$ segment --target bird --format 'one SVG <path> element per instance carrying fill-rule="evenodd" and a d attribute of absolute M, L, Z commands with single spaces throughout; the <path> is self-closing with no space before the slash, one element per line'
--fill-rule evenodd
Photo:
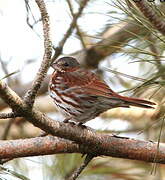
<path fill-rule="evenodd" d="M 154 108 L 155 103 L 148 100 L 139 99 L 130 97 L 122 96 L 115 92 L 102 80 L 94 73 L 89 70 L 81 68 L 79 62 L 73 57 L 66 56 L 55 60 L 51 66 L 54 70 L 51 76 L 49 84 L 49 92 L 50 96 L 54 101 L 57 108 L 65 117 L 64 122 L 71 122 L 69 121 L 75 122 L 79 125 L 82 125 L 87 122 L 95 118 L 104 112 L 108 110 L 113 108 L 122 107 L 129 108 L 130 106 L 134 106 L 142 108 Z"/>

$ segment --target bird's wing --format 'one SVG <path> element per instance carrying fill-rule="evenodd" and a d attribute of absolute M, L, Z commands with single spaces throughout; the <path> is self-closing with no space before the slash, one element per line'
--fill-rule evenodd
<path fill-rule="evenodd" d="M 73 84 L 71 85 L 75 85 L 74 84 L 78 87 L 77 92 L 80 90 L 85 94 L 87 94 L 91 96 L 103 97 L 107 97 L 105 98 L 116 100 L 121 102 L 121 101 L 127 105 L 137 106 L 147 108 L 151 108 L 153 107 L 147 105 L 155 105 L 155 103 L 153 102 L 141 99 L 128 97 L 122 96 L 116 93 L 102 80 L 94 73 L 90 71 L 86 70 L 79 69 L 71 75 L 70 80 Z"/>
<path fill-rule="evenodd" d="M 111 98 L 109 97 L 113 96 L 114 97 L 115 95 L 118 96 L 118 94 L 111 90 L 107 84 L 102 80 L 100 80 L 98 76 L 94 73 L 90 71 L 86 70 L 85 70 L 80 69 L 75 72 L 72 73 L 68 76 L 67 76 L 69 84 L 73 87 L 74 85 L 82 89 L 85 93 L 98 96 L 103 96 Z"/>

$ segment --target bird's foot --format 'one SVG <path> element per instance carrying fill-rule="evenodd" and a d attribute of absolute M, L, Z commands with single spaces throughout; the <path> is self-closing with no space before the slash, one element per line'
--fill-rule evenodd
<path fill-rule="evenodd" d="M 93 130 L 93 129 L 85 125 L 81 122 L 76 123 L 72 121 L 71 120 L 70 122 L 71 118 L 66 118 L 66 120 L 65 118 L 63 122 L 66 123 L 68 123 L 73 126 L 77 125 L 78 126 L 82 128 L 83 129 Z"/>
<path fill-rule="evenodd" d="M 44 131 L 42 131 L 39 135 L 38 137 L 44 137 L 50 134 Z"/>
<path fill-rule="evenodd" d="M 77 125 L 82 128 L 85 129 L 89 128 L 82 123 L 83 122 L 79 122 Z"/>
<path fill-rule="evenodd" d="M 77 125 L 83 129 L 91 130 L 92 131 L 96 131 L 94 129 L 85 125 L 81 122 L 80 121 Z"/>

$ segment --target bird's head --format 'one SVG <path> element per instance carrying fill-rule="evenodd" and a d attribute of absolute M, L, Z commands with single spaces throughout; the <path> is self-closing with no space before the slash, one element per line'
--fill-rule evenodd
<path fill-rule="evenodd" d="M 71 72 L 77 70 L 77 67 L 78 69 L 80 65 L 76 59 L 72 57 L 63 57 L 61 58 L 56 60 L 52 63 L 51 67 L 55 70 L 61 72 Z"/>

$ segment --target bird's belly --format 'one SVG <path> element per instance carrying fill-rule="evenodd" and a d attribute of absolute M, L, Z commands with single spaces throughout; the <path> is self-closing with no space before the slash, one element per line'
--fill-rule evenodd
<path fill-rule="evenodd" d="M 56 105 L 58 110 L 66 117 L 71 116 L 69 117 L 74 117 L 78 116 L 83 113 L 82 107 L 80 102 L 79 104 L 74 98 L 73 98 L 65 93 L 66 92 L 59 89 L 57 89 L 51 90 L 50 88 L 50 95 L 53 99 L 55 104 Z"/>
<path fill-rule="evenodd" d="M 101 113 L 99 109 L 98 110 L 98 105 L 96 105 L 96 102 L 94 97 L 83 97 L 78 94 L 74 94 L 74 92 L 73 90 L 71 94 L 70 92 L 67 93 L 71 95 L 69 96 L 67 96 L 66 91 L 59 91 L 57 88 L 52 91 L 50 88 L 50 96 L 52 97 L 57 108 L 65 117 L 77 122 L 81 122 L 84 123 L 95 118 L 96 117 Z M 75 98 L 75 99 L 73 98 L 74 96 Z M 58 90 L 58 92 L 56 91 Z M 62 95 L 59 95 L 60 94 Z"/>
<path fill-rule="evenodd" d="M 65 117 L 69 118 L 74 121 L 84 123 L 95 118 L 96 117 L 101 113 L 111 108 L 108 104 L 102 102 L 103 100 L 97 96 L 93 96 L 89 94 L 85 93 L 83 88 L 76 88 L 78 87 L 70 88 L 63 88 L 68 86 L 67 85 L 67 84 L 62 83 L 64 84 L 57 84 L 53 86 L 55 87 L 49 87 L 50 95 L 53 98 L 56 105 L 58 109 Z"/>
<path fill-rule="evenodd" d="M 78 116 L 77 117 L 73 117 L 74 119 L 73 118 L 74 121 L 84 123 L 93 119 L 97 117 L 101 112 L 97 111 L 99 110 L 97 109 L 90 108 L 86 110 Z"/>

